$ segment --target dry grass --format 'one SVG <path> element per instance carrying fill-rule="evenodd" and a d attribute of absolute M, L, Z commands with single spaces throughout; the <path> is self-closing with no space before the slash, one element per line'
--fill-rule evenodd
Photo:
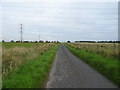
<path fill-rule="evenodd" d="M 31 60 L 29 60 L 23 63 L 19 66 L 18 67 L 17 69 L 13 70 L 8 74 L 3 77 L 3 84 L 2 88 L 43 88 L 46 81 L 51 68 L 52 64 L 54 60 L 55 55 L 58 48 L 59 44 L 57 44 L 53 46 L 49 45 L 51 46 L 47 45 L 49 46 L 49 51 L 45 44 L 43 47 L 47 49 L 46 53 L 44 50 L 44 53 L 42 55 L 38 55 L 38 56 Z M 39 49 L 39 47 L 36 47 L 36 49 Z"/>
<path fill-rule="evenodd" d="M 19 45 L 14 46 L 16 45 L 12 46 L 14 47 L 10 46 L 10 48 L 5 48 L 7 47 L 3 46 L 2 51 L 2 65 L 3 63 L 2 67 L 2 71 L 3 75 L 6 74 L 11 70 L 17 68 L 17 66 L 21 64 L 23 62 L 27 60 L 31 60 L 35 58 L 36 57 L 41 54 L 42 56 L 42 52 L 43 53 L 49 49 L 49 48 L 55 44 L 52 43 L 48 44 L 35 44 L 30 47 L 25 48 L 27 47 L 23 45 L 21 46 L 22 45 L 17 46 Z M 20 43 L 18 44 L 22 44 L 24 43 Z"/>
<path fill-rule="evenodd" d="M 120 47 L 119 49 L 120 45 L 120 44 L 116 43 L 70 43 L 70 45 L 76 48 L 86 51 L 94 53 L 99 54 L 105 57 L 111 57 L 116 59 L 120 58 L 120 55 L 119 57 L 120 53 L 119 50 L 120 52 Z"/>

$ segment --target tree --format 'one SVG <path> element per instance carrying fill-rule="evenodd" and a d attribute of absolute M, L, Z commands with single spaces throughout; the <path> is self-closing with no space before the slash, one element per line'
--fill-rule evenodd
<path fill-rule="evenodd" d="M 5 42 L 3 39 L 2 42 Z"/>
<path fill-rule="evenodd" d="M 67 41 L 67 43 L 70 43 L 70 41 Z"/>
<path fill-rule="evenodd" d="M 14 40 L 9 41 L 12 42 L 14 42 Z"/>

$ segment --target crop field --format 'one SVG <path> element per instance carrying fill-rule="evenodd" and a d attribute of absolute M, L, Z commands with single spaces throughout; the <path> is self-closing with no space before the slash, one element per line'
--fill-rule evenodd
<path fill-rule="evenodd" d="M 120 51 L 119 53 L 120 49 L 120 44 L 116 43 L 67 43 L 66 45 L 69 50 L 75 55 L 79 58 L 81 59 L 88 64 L 101 73 L 113 82 L 117 84 L 119 87 L 120 83 L 120 72 L 119 74 L 120 66 L 119 68 L 120 60 L 119 62 L 120 58 Z"/>
<path fill-rule="evenodd" d="M 45 77 L 46 77 L 48 73 L 54 57 L 58 46 L 58 44 L 54 43 L 9 43 L 5 42 L 7 43 L 2 43 L 2 66 L 3 84 L 3 88 L 16 88 L 35 87 L 43 87 L 43 82 L 45 82 Z M 31 72 L 35 73 L 31 75 L 30 74 Z M 37 74 L 40 73 L 41 73 L 41 75 Z M 39 80 L 38 82 L 36 81 Z"/>
<path fill-rule="evenodd" d="M 93 53 L 95 53 L 101 55 L 105 57 L 109 57 L 117 59 L 120 58 L 120 48 L 117 47 L 120 47 L 120 44 L 116 43 L 71 43 L 70 45 L 74 47 L 75 48 L 76 48 L 86 51 Z"/>

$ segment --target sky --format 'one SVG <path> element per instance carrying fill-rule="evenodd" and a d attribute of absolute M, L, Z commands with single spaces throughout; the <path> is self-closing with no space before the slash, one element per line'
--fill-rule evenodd
<path fill-rule="evenodd" d="M 44 41 L 48 40 L 53 41 L 59 40 L 57 41 L 69 41 L 67 40 L 74 41 L 79 41 L 86 40 L 84 41 L 93 40 L 97 41 L 102 40 L 118 40 L 118 4 L 117 0 L 113 2 L 113 0 L 103 0 L 107 2 L 93 2 L 96 0 L 91 0 L 91 2 L 87 0 L 80 2 L 80 0 L 75 0 L 74 2 L 70 0 L 69 1 L 65 0 L 60 2 L 57 0 L 55 1 L 53 0 L 50 2 L 47 0 L 39 2 L 36 0 L 33 3 L 33 0 L 27 1 L 29 0 L 25 0 L 22 2 L 18 2 L 14 0 L 8 1 L 9 0 L 4 0 L 0 5 L 0 26 L 1 26 L 0 30 L 1 34 L 0 39 L 4 39 L 6 41 L 15 40 L 20 40 L 20 25 L 22 22 L 23 26 L 23 39 L 24 41 L 28 40 L 33 41 L 39 40 L 39 34 L 40 36 L 40 40 L 44 40 Z"/>

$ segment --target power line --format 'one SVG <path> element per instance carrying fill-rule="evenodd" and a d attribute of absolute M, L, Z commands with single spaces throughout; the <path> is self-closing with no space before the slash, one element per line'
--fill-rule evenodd
<path fill-rule="evenodd" d="M 39 36 L 39 42 L 40 40 L 40 34 Z"/>
<path fill-rule="evenodd" d="M 24 25 L 20 24 L 20 30 L 21 28 L 20 35 L 20 39 L 22 43 L 23 41 L 23 30 L 22 32 L 23 28 L 23 26 Z"/>
<path fill-rule="evenodd" d="M 3 34 L 2 37 L 3 35 L 3 40 L 5 40 L 5 33 L 3 33 Z"/>

